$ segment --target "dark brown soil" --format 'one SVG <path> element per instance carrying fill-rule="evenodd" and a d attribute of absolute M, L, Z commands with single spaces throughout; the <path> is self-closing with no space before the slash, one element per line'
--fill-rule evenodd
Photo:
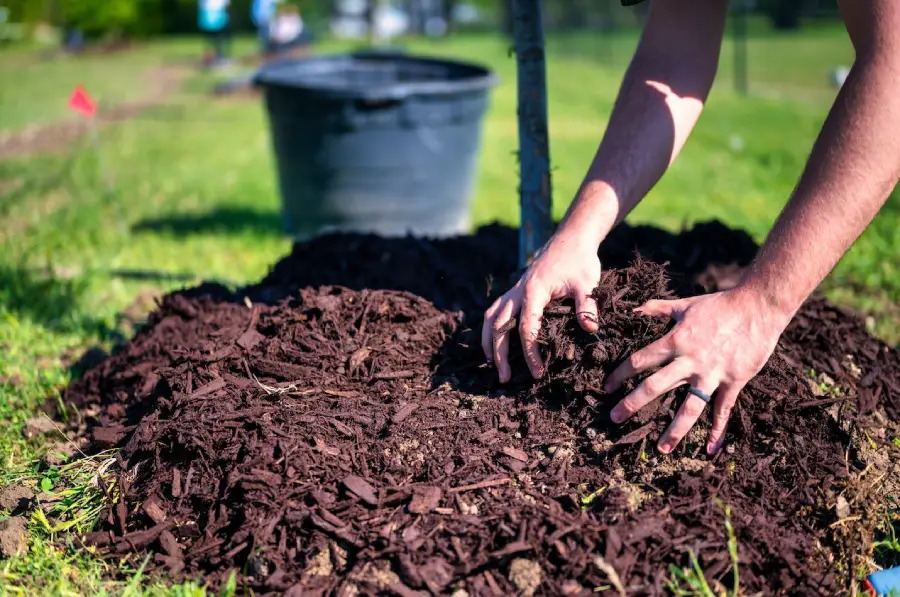
<path fill-rule="evenodd" d="M 650 298 L 685 295 L 727 284 L 756 251 L 747 235 L 710 223 L 676 236 L 653 228 L 618 227 L 601 249 L 605 271 L 595 293 L 601 306 L 600 333 L 581 332 L 566 301 L 549 306 L 540 338 L 550 373 L 536 384 L 529 378 L 516 346 L 513 381 L 501 388 L 479 352 L 479 319 L 486 304 L 514 278 L 515 232 L 492 226 L 471 237 L 436 241 L 333 235 L 300 245 L 259 285 L 234 292 L 210 285 L 167 296 L 135 339 L 68 389 L 65 399 L 81 407 L 100 407 L 90 434 L 96 446 L 122 445 L 121 502 L 110 507 L 101 529 L 83 539 L 113 557 L 151 550 L 155 569 L 178 577 L 199 575 L 216 585 L 236 569 L 240 586 L 257 594 L 451 594 L 460 589 L 471 595 L 592 595 L 597 587 L 611 587 L 609 594 L 663 594 L 672 564 L 685 568 L 695 553 L 709 583 L 733 584 L 725 508 L 736 537 L 741 586 L 745 593 L 843 595 L 859 568 L 870 564 L 871 534 L 885 499 L 884 477 L 898 454 L 884 428 L 900 417 L 900 355 L 866 333 L 863 322 L 815 297 L 802 308 L 763 371 L 745 390 L 729 428 L 727 449 L 710 461 L 704 455 L 706 421 L 669 457 L 654 453 L 655 439 L 673 415 L 685 392 L 676 389 L 622 428 L 609 423 L 608 412 L 625 391 L 604 395 L 601 379 L 632 350 L 662 335 L 670 324 L 636 315 L 630 310 Z"/>

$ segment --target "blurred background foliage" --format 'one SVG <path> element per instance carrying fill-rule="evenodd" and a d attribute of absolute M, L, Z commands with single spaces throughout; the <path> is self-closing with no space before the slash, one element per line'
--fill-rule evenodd
<path fill-rule="evenodd" d="M 65 30 L 78 30 L 89 39 L 139 38 L 170 34 L 195 33 L 197 20 L 197 0 L 0 0 L 0 4 L 9 10 L 9 21 L 30 28 L 51 26 Z M 622 9 L 619 0 L 544 0 L 544 7 L 547 29 L 552 30 L 591 29 L 612 30 L 637 24 L 646 10 L 647 1 L 637 9 Z M 836 0 L 737 0 L 732 7 L 743 1 L 750 12 L 764 16 L 775 29 L 798 29 L 807 21 L 834 16 L 837 11 Z M 481 23 L 510 31 L 509 0 L 440 0 L 448 16 L 458 4 L 472 5 L 489 18 L 489 23 Z M 299 6 L 305 19 L 310 22 L 326 18 L 334 12 L 336 3 L 331 0 L 284 0 Z M 252 0 L 231 0 L 231 28 L 237 32 L 251 30 L 250 7 Z M 371 3 L 383 1 L 410 11 L 419 0 L 365 0 Z"/>

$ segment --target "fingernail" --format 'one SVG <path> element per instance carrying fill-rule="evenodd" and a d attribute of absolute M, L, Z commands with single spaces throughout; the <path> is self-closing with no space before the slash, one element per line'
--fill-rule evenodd
<path fill-rule="evenodd" d="M 722 446 L 723 440 L 720 440 L 716 442 L 709 442 L 707 448 L 707 453 L 711 456 L 716 454 Z"/>
<path fill-rule="evenodd" d="M 610 417 L 613 422 L 617 424 L 621 424 L 625 419 L 624 414 L 619 407 L 615 407 L 610 413 Z"/>
<path fill-rule="evenodd" d="M 667 443 L 664 443 L 659 445 L 659 451 L 663 454 L 668 454 L 671 452 L 672 448 L 671 444 Z"/>
<path fill-rule="evenodd" d="M 500 372 L 499 378 L 500 376 L 500 382 L 502 383 L 506 383 L 508 382 L 510 377 L 510 372 L 505 369 Z"/>

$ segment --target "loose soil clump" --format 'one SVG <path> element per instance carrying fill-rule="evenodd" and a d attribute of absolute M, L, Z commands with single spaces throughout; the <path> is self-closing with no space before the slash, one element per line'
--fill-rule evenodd
<path fill-rule="evenodd" d="M 705 456 L 706 421 L 668 457 L 654 452 L 655 441 L 684 399 L 684 388 L 668 393 L 624 426 L 611 425 L 608 412 L 629 388 L 604 394 L 602 379 L 629 353 L 668 332 L 671 323 L 634 314 L 633 308 L 650 299 L 684 296 L 729 285 L 756 250 L 747 236 L 710 223 L 676 236 L 656 229 L 619 226 L 600 250 L 605 270 L 594 293 L 600 307 L 600 330 L 594 335 L 579 329 L 571 302 L 555 301 L 546 311 L 539 339 L 549 370 L 542 380 L 530 380 L 517 344 L 512 347 L 514 378 L 502 387 L 480 353 L 480 313 L 514 276 L 514 231 L 494 226 L 468 237 L 435 241 L 335 235 L 300 244 L 259 285 L 234 292 L 212 284 L 166 296 L 135 339 L 68 389 L 65 400 L 96 412 L 90 433 L 96 448 L 120 446 L 119 502 L 109 507 L 100 529 L 82 539 L 112 557 L 150 550 L 154 569 L 178 578 L 199 576 L 216 586 L 237 570 L 241 586 L 258 594 L 321 595 L 391 594 L 590 595 L 603 585 L 620 594 L 665 594 L 671 566 L 687 567 L 695 556 L 709 584 L 733 587 L 735 560 L 746 593 L 843 595 L 860 568 L 869 565 L 871 538 L 897 454 L 887 430 L 900 416 L 900 356 L 866 333 L 863 322 L 818 298 L 810 299 L 791 324 L 769 362 L 742 394 L 728 431 L 727 448 L 711 460 Z"/>

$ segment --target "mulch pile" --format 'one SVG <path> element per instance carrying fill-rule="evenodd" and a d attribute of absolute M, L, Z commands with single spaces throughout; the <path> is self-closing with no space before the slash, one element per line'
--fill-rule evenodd
<path fill-rule="evenodd" d="M 757 248 L 746 235 L 712 222 L 677 235 L 646 227 L 619 226 L 600 250 L 605 270 L 596 291 L 602 320 L 598 334 L 581 332 L 567 301 L 549 306 L 540 338 L 548 359 L 549 375 L 534 383 L 514 346 L 514 379 L 502 387 L 480 353 L 480 313 L 514 276 L 515 231 L 492 225 L 469 237 L 434 241 L 334 235 L 299 244 L 259 285 L 233 292 L 212 284 L 166 296 L 135 339 L 68 389 L 65 400 L 96 412 L 90 433 L 96 447 L 121 446 L 120 502 L 110 507 L 100 529 L 82 539 L 115 559 L 133 552 L 154 552 L 151 566 L 176 578 L 201 576 L 215 586 L 236 569 L 240 587 L 258 594 L 328 595 L 592 595 L 599 586 L 616 595 L 662 594 L 673 577 L 668 566 L 687 567 L 695 556 L 709 583 L 733 586 L 732 536 L 735 541 L 741 588 L 749 594 L 844 594 L 860 566 L 869 565 L 871 539 L 897 452 L 886 429 L 900 418 L 900 354 L 867 334 L 864 322 L 816 297 L 795 318 L 766 367 L 745 389 L 729 430 L 727 448 L 710 461 L 704 452 L 708 423 L 701 423 L 671 456 L 660 456 L 653 446 L 684 397 L 684 388 L 669 393 L 624 426 L 611 425 L 608 412 L 628 388 L 607 396 L 602 380 L 627 354 L 668 331 L 670 323 L 635 315 L 630 310 L 651 298 L 683 296 L 730 285 Z"/>

